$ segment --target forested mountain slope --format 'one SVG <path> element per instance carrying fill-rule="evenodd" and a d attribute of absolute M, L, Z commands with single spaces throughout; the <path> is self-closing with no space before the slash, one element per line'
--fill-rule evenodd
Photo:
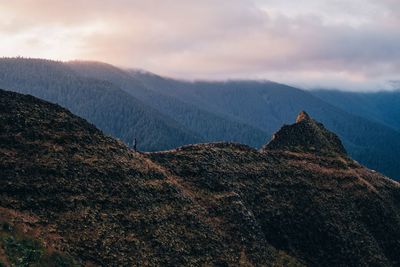
<path fill-rule="evenodd" d="M 344 110 L 350 113 L 370 119 L 386 125 L 400 132 L 400 91 L 398 90 L 393 91 L 371 92 L 349 92 L 334 90 L 312 90 L 311 93 L 327 102 Z"/>
<path fill-rule="evenodd" d="M 167 95 L 169 93 L 157 92 L 146 87 L 142 82 L 123 70 L 107 64 L 96 62 L 74 61 L 67 63 L 71 68 L 81 75 L 111 82 L 143 102 L 164 114 L 174 119 L 189 130 L 202 137 L 202 141 L 229 141 L 246 143 L 252 146 L 259 147 L 265 142 L 265 137 L 267 133 L 259 128 L 235 120 L 229 119 L 229 116 L 219 115 L 209 111 L 208 107 L 185 102 L 176 97 Z"/>
<path fill-rule="evenodd" d="M 156 150 L 172 148 L 183 144 L 200 142 L 201 138 L 183 127 L 177 122 L 153 109 L 109 82 L 79 76 L 66 65 L 60 62 L 49 61 L 36 59 L 10 59 L 2 58 L 0 62 L 0 87 L 17 92 L 27 93 L 66 107 L 76 114 L 85 118 L 107 133 L 119 138 L 130 145 L 137 137 L 139 149 L 148 150 Z"/>

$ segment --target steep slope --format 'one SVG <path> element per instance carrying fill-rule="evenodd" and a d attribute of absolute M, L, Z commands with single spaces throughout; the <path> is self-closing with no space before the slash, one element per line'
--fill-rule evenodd
<path fill-rule="evenodd" d="M 254 221 L 248 220 L 247 210 L 235 210 L 227 203 L 220 206 L 228 211 L 215 218 L 207 203 L 198 200 L 196 190 L 185 187 L 180 178 L 173 175 L 166 169 L 151 161 L 144 155 L 130 150 L 121 143 L 105 136 L 93 126 L 60 107 L 32 97 L 0 90 L 0 168 L 2 176 L 0 182 L 0 223 L 17 227 L 20 220 L 29 225 L 38 240 L 44 240 L 49 250 L 57 250 L 85 266 L 218 266 L 261 263 L 270 266 L 281 266 L 289 261 L 295 266 L 301 266 L 298 261 L 268 244 Z M 245 235 L 242 239 L 234 235 L 236 230 L 242 231 Z M 4 261 L 0 249 L 0 261 Z"/>
<path fill-rule="evenodd" d="M 49 243 L 53 242 L 57 237 L 52 233 L 52 228 L 46 229 L 42 227 L 32 227 L 32 221 L 35 221 L 35 218 L 24 214 L 2 208 L 0 208 L 0 266 L 33 266 L 48 267 L 77 266 L 77 261 L 64 253 L 56 250 Z"/>
<path fill-rule="evenodd" d="M 263 150 L 270 150 L 307 151 L 312 151 L 316 153 L 326 153 L 331 154 L 333 153 L 346 154 L 346 151 L 338 137 L 334 134 L 328 131 L 324 126 L 313 119 L 304 111 L 303 111 L 297 116 L 295 125 L 284 125 L 278 132 L 274 134 L 271 141 L 263 147 Z"/>
<path fill-rule="evenodd" d="M 28 93 L 41 98 L 61 105 L 68 108 L 74 113 L 87 119 L 105 132 L 121 139 L 127 143 L 132 143 L 135 137 L 138 141 L 138 148 L 149 151 L 172 148 L 180 145 L 198 142 L 202 140 L 193 133 L 187 130 L 174 120 L 160 113 L 108 82 L 80 77 L 63 63 L 51 61 L 31 59 L 12 59 L 2 58 L 0 62 L 0 87 L 23 93 Z"/>
<path fill-rule="evenodd" d="M 177 98 L 161 92 L 155 92 L 147 88 L 140 80 L 136 79 L 124 70 L 120 69 L 108 64 L 96 62 L 76 61 L 72 61 L 67 64 L 80 75 L 107 81 L 113 83 L 133 96 L 148 105 L 162 113 L 172 118 L 191 131 L 202 137 L 202 141 L 232 141 L 245 143 L 259 148 L 265 141 L 266 132 L 248 124 L 241 123 L 236 120 L 229 119 L 225 116 L 215 114 L 204 109 L 202 107 L 189 104 Z"/>
<path fill-rule="evenodd" d="M 348 92 L 333 90 L 312 90 L 311 93 L 327 102 L 348 112 L 360 116 L 379 122 L 393 128 L 398 131 L 400 131 L 400 90 L 394 91 L 370 92 Z"/>
<path fill-rule="evenodd" d="M 208 203 L 217 215 L 226 212 L 219 206 L 223 203 L 238 205 L 235 209 L 246 209 L 250 220 L 256 221 L 268 243 L 303 261 L 309 266 L 399 266 L 400 241 L 400 187 L 398 183 L 359 165 L 347 156 L 336 136 L 311 119 L 300 119 L 296 124 L 283 127 L 269 144 L 261 152 L 243 145 L 222 143 L 190 146 L 171 151 L 151 154 L 151 158 L 185 179 L 186 186 L 196 188 L 200 199 Z M 317 136 L 308 136 L 316 131 Z"/>
<path fill-rule="evenodd" d="M 288 137 L 299 141 L 285 142 L 279 133 L 274 140 L 297 145 L 269 148 L 259 151 L 244 145 L 221 143 L 188 146 L 169 151 L 143 154 L 132 151 L 121 143 L 104 135 L 92 125 L 58 106 L 32 97 L 0 90 L 0 167 L 2 174 L 0 181 L 0 225 L 25 228 L 38 240 L 42 240 L 48 251 L 58 251 L 64 260 L 60 266 L 207 266 L 399 266 L 400 241 L 400 184 L 365 168 L 348 158 L 334 135 L 303 113 L 296 124 L 292 125 L 294 135 Z M 297 144 L 303 144 L 302 135 L 312 130 L 320 134 L 309 140 L 305 147 L 312 146 L 319 149 L 301 150 Z M 0 261 L 5 262 L 11 259 L 0 248 Z M 333 149 L 332 153 L 326 153 L 326 149 Z"/>

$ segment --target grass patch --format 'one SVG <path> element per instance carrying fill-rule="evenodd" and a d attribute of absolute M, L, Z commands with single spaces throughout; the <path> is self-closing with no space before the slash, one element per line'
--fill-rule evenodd
<path fill-rule="evenodd" d="M 16 232 L 8 223 L 1 223 L 0 232 L 0 246 L 4 252 L 8 263 L 13 267 L 76 267 L 81 265 L 76 264 L 73 259 L 58 252 L 50 252 L 43 247 L 40 241 Z M 0 262 L 0 267 L 6 267 L 4 263 Z"/>
<path fill-rule="evenodd" d="M 10 262 L 11 263 L 18 267 L 25 267 L 32 266 L 32 264 L 39 262 L 43 254 L 43 249 L 38 241 L 30 239 L 23 239 L 19 240 L 13 236 L 9 236 L 1 239 L 2 243 L 5 252 Z"/>

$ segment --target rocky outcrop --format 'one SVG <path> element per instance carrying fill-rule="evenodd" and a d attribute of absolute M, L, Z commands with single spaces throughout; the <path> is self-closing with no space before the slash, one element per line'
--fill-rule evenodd
<path fill-rule="evenodd" d="M 320 123 L 311 118 L 305 111 L 299 113 L 296 119 L 296 123 L 291 125 L 284 125 L 278 132 L 274 134 L 272 140 L 261 149 L 266 150 L 276 150 L 299 151 L 311 151 L 315 153 L 336 153 L 344 155 L 346 151 L 339 138 L 333 133 L 329 131 Z"/>

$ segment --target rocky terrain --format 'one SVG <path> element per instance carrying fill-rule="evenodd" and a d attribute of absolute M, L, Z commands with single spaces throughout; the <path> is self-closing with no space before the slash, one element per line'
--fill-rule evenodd
<path fill-rule="evenodd" d="M 320 123 L 311 118 L 306 112 L 302 111 L 297 117 L 295 126 L 291 125 L 284 125 L 278 132 L 274 134 L 271 141 L 263 147 L 264 151 L 280 149 L 278 150 L 305 152 L 312 151 L 316 153 L 337 154 L 345 155 L 346 151 L 338 137 L 334 134 L 325 129 L 325 127 Z"/>
<path fill-rule="evenodd" d="M 60 107 L 33 97 L 0 90 L 0 265 L 7 266 L 400 266 L 400 185 L 387 177 L 365 168 L 348 157 L 339 139 L 304 112 L 300 114 L 295 124 L 283 127 L 270 142 L 259 151 L 244 145 L 229 143 L 196 144 L 162 152 L 144 153 L 133 151 L 120 142 L 105 135 L 90 124 Z"/>

